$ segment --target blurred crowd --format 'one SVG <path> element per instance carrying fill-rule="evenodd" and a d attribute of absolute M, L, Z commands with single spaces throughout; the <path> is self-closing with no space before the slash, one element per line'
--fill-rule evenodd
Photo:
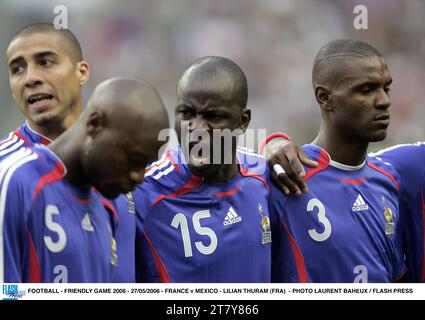
<path fill-rule="evenodd" d="M 377 48 L 384 55 L 394 79 L 391 92 L 392 102 L 392 121 L 386 141 L 371 148 L 421 140 L 425 140 L 425 110 L 422 104 L 425 93 L 422 89 L 425 83 L 425 1 L 421 0 L 223 0 L 117 0 L 65 0 L 59 1 L 43 0 L 1 0 L 0 7 L 0 45 L 3 61 L 0 65 L 0 135 L 4 134 L 18 126 L 24 120 L 14 105 L 8 85 L 7 67 L 3 57 L 10 40 L 19 29 L 28 24 L 36 22 L 53 22 L 55 5 L 62 4 L 68 8 L 68 26 L 80 39 L 85 59 L 91 64 L 91 78 L 84 91 L 87 98 L 96 84 L 108 77 L 120 75 L 142 77 L 158 87 L 171 115 L 174 107 L 176 82 L 182 71 L 196 58 L 208 55 L 218 55 L 228 57 L 240 65 L 247 75 L 249 84 L 249 106 L 253 111 L 252 128 L 265 128 L 268 132 L 283 130 L 293 136 L 298 143 L 307 143 L 314 138 L 320 123 L 320 112 L 314 98 L 311 82 L 311 70 L 315 54 L 327 42 L 337 38 L 346 37 L 366 40 Z M 364 4 L 368 10 L 368 29 L 359 31 L 353 28 L 354 15 L 353 10 L 357 4 Z"/>

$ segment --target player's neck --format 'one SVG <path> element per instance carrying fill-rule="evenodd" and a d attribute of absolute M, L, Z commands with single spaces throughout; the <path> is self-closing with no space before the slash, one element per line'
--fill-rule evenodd
<path fill-rule="evenodd" d="M 29 125 L 32 130 L 44 136 L 53 141 L 68 129 L 72 124 L 76 122 L 82 112 L 83 108 L 82 101 L 78 101 L 80 102 L 71 108 L 71 112 L 67 113 L 64 118 L 60 117 L 56 119 L 51 121 L 47 124 L 43 125 L 38 125 L 29 119 L 27 119 Z"/>
<path fill-rule="evenodd" d="M 239 167 L 237 163 L 232 164 L 214 165 L 209 166 L 208 170 L 201 173 L 196 173 L 191 170 L 193 174 L 197 175 L 202 176 L 205 183 L 213 184 L 218 183 L 224 183 L 228 182 L 232 179 L 239 174 Z"/>
<path fill-rule="evenodd" d="M 36 124 L 30 120 L 28 120 L 28 124 L 31 130 L 53 141 L 60 135 L 65 131 L 65 129 L 62 125 L 58 124 L 54 124 L 46 126 L 40 126 Z"/>
<path fill-rule="evenodd" d="M 353 166 L 361 165 L 365 160 L 367 153 L 368 143 L 361 142 L 357 141 L 353 141 L 353 139 L 346 139 L 342 136 L 333 132 L 324 130 L 321 129 L 318 136 L 316 138 L 312 143 L 322 148 L 330 155 L 331 159 L 342 164 Z"/>
<path fill-rule="evenodd" d="M 79 135 L 72 131 L 81 131 L 77 126 L 73 126 L 66 131 L 52 143 L 48 146 L 63 162 L 67 169 L 67 173 L 65 178 L 72 184 L 77 187 L 84 188 L 89 188 L 90 186 L 88 182 L 83 173 L 81 161 L 80 143 L 82 139 L 76 138 L 74 137 L 79 137 Z"/>

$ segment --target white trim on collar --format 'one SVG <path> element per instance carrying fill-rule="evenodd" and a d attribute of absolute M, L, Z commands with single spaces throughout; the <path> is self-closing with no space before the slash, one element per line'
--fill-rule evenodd
<path fill-rule="evenodd" d="M 26 124 L 30 131 L 45 139 L 46 139 L 51 142 L 53 142 L 53 140 L 51 140 L 51 139 L 47 137 L 32 129 L 29 124 L 27 120 L 26 123 Z"/>
<path fill-rule="evenodd" d="M 364 167 L 366 163 L 366 160 L 363 161 L 360 165 L 354 166 L 347 165 L 334 161 L 327 152 L 327 151 L 320 147 L 314 144 L 311 144 L 323 151 L 329 158 L 330 159 L 329 164 L 331 166 L 337 168 L 341 170 L 348 171 L 355 171 L 360 169 Z"/>
<path fill-rule="evenodd" d="M 360 169 L 364 167 L 366 163 L 366 161 L 363 161 L 363 163 L 359 165 L 355 166 L 353 166 L 342 164 L 333 160 L 330 160 L 329 164 L 334 167 L 345 171 L 355 171 Z"/>

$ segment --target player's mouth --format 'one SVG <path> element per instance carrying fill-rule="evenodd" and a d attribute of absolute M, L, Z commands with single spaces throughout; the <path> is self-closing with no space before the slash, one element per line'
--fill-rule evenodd
<path fill-rule="evenodd" d="M 388 126 L 390 122 L 390 115 L 389 113 L 385 113 L 385 114 L 380 115 L 374 118 L 374 122 L 379 124 L 383 126 Z"/>
<path fill-rule="evenodd" d="M 49 108 L 50 105 L 54 98 L 52 95 L 43 93 L 36 93 L 38 94 L 34 94 L 30 95 L 27 99 L 27 102 L 31 109 L 37 113 L 43 112 L 44 111 Z"/>
<path fill-rule="evenodd" d="M 190 142 L 189 145 L 189 161 L 192 166 L 199 167 L 210 164 L 209 158 L 210 160 L 210 148 L 209 144 L 207 144 L 199 142 Z"/>

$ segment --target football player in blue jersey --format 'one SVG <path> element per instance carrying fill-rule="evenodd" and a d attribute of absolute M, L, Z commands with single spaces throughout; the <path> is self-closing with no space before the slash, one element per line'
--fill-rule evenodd
<path fill-rule="evenodd" d="M 425 282 L 425 168 L 424 164 L 425 154 L 425 149 L 423 141 L 413 144 L 397 145 L 372 154 L 371 155 L 391 164 L 400 175 L 401 200 L 400 205 L 400 223 L 402 230 L 403 245 L 408 273 L 405 279 L 412 282 Z M 308 188 L 303 179 L 305 175 L 303 164 L 311 168 L 315 168 L 317 163 L 312 162 L 303 152 L 290 142 L 290 138 L 283 133 L 276 133 L 269 136 L 263 144 L 267 143 L 266 155 L 272 167 L 277 165 L 279 176 L 272 170 L 272 176 L 279 187 L 288 194 L 291 192 L 300 195 L 301 191 L 306 192 Z"/>
<path fill-rule="evenodd" d="M 402 247 L 399 209 L 400 197 L 400 180 L 398 172 L 389 164 L 376 157 L 366 155 L 368 143 L 384 139 L 389 122 L 389 87 L 392 81 L 390 73 L 380 53 L 366 42 L 342 39 L 329 43 L 321 49 L 316 57 L 313 69 L 313 83 L 316 99 L 321 107 L 322 123 L 319 134 L 313 143 L 302 147 L 303 151 L 318 164 L 305 172 L 305 178 L 309 191 L 298 197 L 287 197 L 273 186 L 270 204 L 272 224 L 276 229 L 274 237 L 272 277 L 274 281 L 295 282 L 386 282 L 397 281 L 405 272 Z M 282 168 L 274 165 L 277 174 L 284 175 Z"/>
<path fill-rule="evenodd" d="M 393 165 L 400 175 L 401 179 L 400 187 L 401 191 L 400 215 L 403 229 L 403 238 L 404 248 L 408 270 L 408 280 L 412 282 L 425 282 L 425 142 L 419 142 L 414 144 L 407 144 L 394 146 L 375 153 L 373 155 Z"/>
<path fill-rule="evenodd" d="M 23 146 L 29 146 L 35 143 L 47 145 L 66 130 L 79 116 L 83 109 L 82 88 L 89 76 L 89 65 L 83 58 L 81 47 L 76 37 L 70 30 L 62 29 L 55 29 L 53 25 L 44 23 L 37 23 L 24 28 L 15 35 L 8 48 L 6 57 L 9 70 L 9 76 L 10 86 L 18 107 L 23 113 L 27 120 L 22 126 L 7 135 L 0 143 L 0 154 L 18 150 Z M 105 200 L 105 206 L 114 207 L 120 217 L 116 233 L 117 243 L 117 253 L 120 259 L 112 282 L 135 282 L 134 260 L 135 216 L 129 200 L 123 195 L 114 200 Z"/>
<path fill-rule="evenodd" d="M 27 122 L 20 128 L 15 131 L 16 138 L 21 138 L 23 142 L 48 144 L 74 123 L 83 110 L 83 102 L 81 88 L 89 78 L 89 65 L 83 58 L 79 42 L 71 31 L 64 29 L 55 29 L 51 24 L 35 24 L 26 27 L 17 33 L 9 45 L 6 56 L 9 73 L 10 87 L 17 105 L 21 112 L 25 115 Z"/>
<path fill-rule="evenodd" d="M 115 231 L 116 216 L 112 207 L 109 213 L 105 208 L 101 195 L 112 199 L 135 188 L 143 179 L 146 165 L 155 159 L 161 145 L 157 138 L 160 130 L 168 128 L 168 117 L 160 97 L 154 88 L 141 80 L 125 78 L 116 78 L 104 82 L 95 89 L 86 109 L 77 121 L 48 147 L 36 144 L 31 147 L 24 147 L 0 158 L 0 282 L 111 282 L 117 261 Z"/>
<path fill-rule="evenodd" d="M 402 230 L 402 237 L 406 263 L 408 270 L 407 276 L 404 280 L 411 282 L 425 282 L 425 169 L 425 142 L 418 142 L 413 144 L 406 144 L 398 145 L 376 152 L 371 155 L 391 164 L 397 171 L 400 175 L 400 188 L 401 192 L 400 213 L 400 219 Z M 270 136 L 269 142 L 267 144 L 267 153 L 271 166 L 280 165 L 284 168 L 285 173 L 282 172 L 278 177 L 283 180 L 278 182 L 280 186 L 285 185 L 289 195 L 289 190 L 296 192 L 296 187 L 299 194 L 305 186 L 304 182 L 302 183 L 305 172 L 302 166 L 302 162 L 307 166 L 313 167 L 318 166 L 313 163 L 306 163 L 309 159 L 300 153 L 297 146 L 293 145 L 286 135 L 277 133 Z M 289 166 L 288 155 L 292 160 L 292 167 Z"/>
<path fill-rule="evenodd" d="M 237 134 L 245 131 L 250 121 L 250 110 L 246 108 L 247 100 L 247 80 L 242 70 L 234 62 L 222 57 L 205 57 L 197 60 L 185 70 L 177 84 L 177 103 L 175 111 L 175 124 L 180 146 L 166 152 L 162 159 L 150 166 L 145 176 L 145 182 L 133 192 L 138 221 L 138 251 L 136 272 L 139 281 L 158 282 L 270 282 L 271 236 L 268 209 L 269 189 L 267 167 L 264 159 L 259 155 L 237 147 Z M 222 133 L 226 130 L 235 133 L 227 150 L 222 139 L 214 140 L 214 132 Z M 188 129 L 188 139 L 181 133 Z"/>

